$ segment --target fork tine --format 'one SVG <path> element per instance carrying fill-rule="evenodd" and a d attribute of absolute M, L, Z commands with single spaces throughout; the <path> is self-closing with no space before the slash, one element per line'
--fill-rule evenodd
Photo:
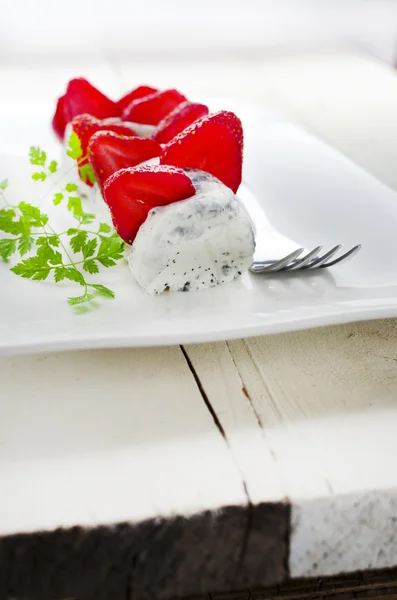
<path fill-rule="evenodd" d="M 278 261 L 273 262 L 272 264 L 267 267 L 265 267 L 265 272 L 276 272 L 281 270 L 287 265 L 291 262 L 295 260 L 304 250 L 303 248 L 300 248 L 283 258 Z"/>
<path fill-rule="evenodd" d="M 313 259 L 317 256 L 318 253 L 322 250 L 322 246 L 318 246 L 311 251 L 307 253 L 304 257 L 294 261 L 293 264 L 288 265 L 282 269 L 284 270 L 282 271 L 288 271 L 297 269 L 302 268 L 306 265 Z"/>
<path fill-rule="evenodd" d="M 320 268 L 327 268 L 334 265 L 342 262 L 347 260 L 351 258 L 356 254 L 358 253 L 361 248 L 361 244 L 358 244 L 341 256 L 337 258 L 330 262 L 321 265 Z"/>
<path fill-rule="evenodd" d="M 273 264 L 269 269 L 269 271 L 274 272 L 282 270 L 285 266 L 287 266 L 298 258 L 304 250 L 303 248 L 300 248 L 295 251 L 294 252 Z"/>
<path fill-rule="evenodd" d="M 295 259 L 303 252 L 304 248 L 298 248 L 298 249 L 281 259 L 277 261 L 273 261 L 269 264 L 265 262 L 261 263 L 255 262 L 250 266 L 250 271 L 254 273 L 258 273 L 271 272 L 278 271 Z"/>
<path fill-rule="evenodd" d="M 340 251 L 341 245 L 337 245 L 329 251 L 323 255 L 318 258 L 313 260 L 311 263 L 304 267 L 302 268 L 305 269 L 311 269 L 318 268 L 328 260 L 334 256 L 336 252 Z"/>

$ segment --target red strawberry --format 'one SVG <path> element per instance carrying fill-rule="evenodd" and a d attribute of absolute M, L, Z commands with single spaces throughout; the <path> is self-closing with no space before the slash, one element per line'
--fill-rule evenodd
<path fill-rule="evenodd" d="M 163 149 L 159 164 L 170 164 L 178 167 L 199 169 L 207 172 L 215 176 L 236 193 L 241 182 L 242 174 L 243 132 L 241 122 L 234 113 L 226 111 L 220 111 L 211 115 L 200 118 L 170 141 Z"/>
<path fill-rule="evenodd" d="M 147 124 L 156 125 L 170 112 L 178 105 L 187 99 L 175 89 L 157 92 L 132 101 L 122 113 L 122 119 L 124 120 Z"/>
<path fill-rule="evenodd" d="M 52 126 L 55 133 L 59 138 L 62 142 L 64 135 L 65 129 L 70 119 L 69 111 L 67 105 L 66 94 L 58 99 L 55 114 L 52 121 Z"/>
<path fill-rule="evenodd" d="M 134 89 L 130 92 L 124 96 L 116 103 L 119 116 L 121 115 L 125 108 L 127 108 L 129 104 L 133 101 L 137 99 L 151 94 L 157 92 L 157 89 L 146 85 L 142 85 Z"/>
<path fill-rule="evenodd" d="M 71 118 L 80 114 L 87 113 L 97 118 L 102 119 L 108 118 L 117 115 L 116 103 L 111 100 L 96 88 L 83 78 L 71 79 L 67 87 L 66 95 L 68 103 L 68 107 Z"/>
<path fill-rule="evenodd" d="M 84 78 L 77 78 L 69 81 L 65 95 L 61 97 L 58 101 L 55 114 L 53 120 L 53 129 L 60 139 L 63 139 L 64 133 L 67 123 L 71 121 L 74 117 L 80 114 L 86 113 L 101 119 L 117 116 L 117 107 L 115 103 L 93 86 Z"/>
<path fill-rule="evenodd" d="M 160 143 L 166 143 L 187 127 L 197 119 L 208 114 L 208 107 L 202 104 L 193 103 L 186 101 L 179 105 L 173 110 L 159 123 L 154 139 Z"/>
<path fill-rule="evenodd" d="M 122 122 L 120 119 L 115 118 L 100 120 L 87 114 L 82 114 L 73 118 L 72 125 L 73 130 L 79 138 L 83 153 L 82 157 L 79 161 L 79 167 L 83 166 L 88 163 L 87 150 L 89 141 L 92 135 L 98 131 L 112 131 L 117 134 L 132 136 L 135 132 L 131 124 Z M 92 186 L 92 183 L 87 181 L 88 185 Z"/>
<path fill-rule="evenodd" d="M 161 146 L 153 140 L 145 138 L 127 136 L 118 134 L 111 131 L 98 131 L 89 140 L 87 152 L 88 157 L 101 188 L 110 175 L 121 169 L 135 166 L 142 162 L 151 158 L 159 156 L 161 152 Z"/>
<path fill-rule="evenodd" d="M 195 194 L 195 189 L 189 177 L 180 169 L 167 166 L 144 166 L 135 168 L 123 169 L 113 174 L 105 183 L 103 191 L 105 199 L 111 211 L 113 223 L 118 233 L 127 243 L 131 244 L 137 235 L 139 228 L 145 221 L 150 210 L 155 207 L 165 205 L 191 197 Z"/>

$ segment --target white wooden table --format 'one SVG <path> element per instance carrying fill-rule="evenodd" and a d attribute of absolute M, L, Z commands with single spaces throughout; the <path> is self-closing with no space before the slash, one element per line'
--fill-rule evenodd
<path fill-rule="evenodd" d="M 397 567 L 397 321 L 390 320 L 319 329 L 305 332 L 194 346 L 85 352 L 2 358 L 0 362 L 1 399 L 0 445 L 0 598 L 62 598 L 151 600 L 227 594 L 227 598 L 270 597 L 280 593 L 285 582 L 361 571 L 350 578 L 350 593 L 357 597 L 368 570 Z M 269 59 L 246 56 L 234 66 L 226 62 L 189 64 L 189 77 L 184 63 L 159 66 L 149 61 L 124 64 L 104 58 L 103 63 L 79 67 L 0 65 L 3 110 L 22 111 L 22 123 L 32 122 L 38 143 L 52 106 L 47 96 L 32 96 L 30 114 L 26 113 L 26 89 L 47 89 L 54 97 L 78 70 L 115 95 L 142 81 L 165 87 L 172 83 L 194 97 L 208 95 L 241 96 L 280 109 L 336 147 L 397 191 L 397 74 L 367 57 L 339 51 Z M 3 118 L 0 129 L 2 140 L 11 132 L 9 122 Z M 279 585 L 265 593 L 252 591 Z"/>

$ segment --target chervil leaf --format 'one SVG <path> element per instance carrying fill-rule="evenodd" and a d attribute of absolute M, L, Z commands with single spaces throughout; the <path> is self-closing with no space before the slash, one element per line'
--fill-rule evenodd
<path fill-rule="evenodd" d="M 54 161 L 51 161 L 48 167 L 49 172 L 53 174 L 56 173 L 57 169 L 58 166 L 57 161 L 53 160 Z"/>
<path fill-rule="evenodd" d="M 90 284 L 90 287 L 94 288 L 99 294 L 107 297 L 114 298 L 115 296 L 114 292 L 108 288 L 100 284 Z"/>
<path fill-rule="evenodd" d="M 43 263 L 55 266 L 63 263 L 63 256 L 59 251 L 55 251 L 50 245 L 47 238 L 45 243 L 41 244 L 37 250 L 36 257 L 40 259 Z"/>
<path fill-rule="evenodd" d="M 70 297 L 68 298 L 68 302 L 71 306 L 76 305 L 81 304 L 92 300 L 96 297 L 92 294 L 87 293 L 82 296 L 74 297 Z"/>
<path fill-rule="evenodd" d="M 102 256 L 97 258 L 97 259 L 104 267 L 108 268 L 113 266 L 116 264 L 115 260 L 105 256 Z"/>
<path fill-rule="evenodd" d="M 67 206 L 68 210 L 72 212 L 74 217 L 77 218 L 81 218 L 83 215 L 83 210 L 82 205 L 81 198 L 77 196 L 69 196 L 68 200 L 68 204 Z"/>
<path fill-rule="evenodd" d="M 46 279 L 48 276 L 50 272 L 50 268 L 44 269 L 45 268 L 38 270 L 32 277 L 33 280 L 41 281 Z"/>
<path fill-rule="evenodd" d="M 54 257 L 55 253 L 55 252 L 48 242 L 48 240 L 46 237 L 46 241 L 38 247 L 36 254 L 36 257 L 40 259 L 43 263 L 44 264 L 48 263 Z"/>
<path fill-rule="evenodd" d="M 46 158 L 46 153 L 43 151 L 38 147 L 31 146 L 30 148 L 29 155 L 31 165 L 45 166 Z"/>
<path fill-rule="evenodd" d="M 120 238 L 112 238 L 112 243 L 110 247 L 110 252 L 113 254 L 119 254 L 123 257 L 125 246 L 125 242 Z"/>
<path fill-rule="evenodd" d="M 22 202 L 18 206 L 18 207 L 22 214 L 29 222 L 32 226 L 37 227 L 45 226 L 48 222 L 48 216 L 40 211 L 40 209 L 28 203 Z"/>
<path fill-rule="evenodd" d="M 83 248 L 86 242 L 88 235 L 86 231 L 82 230 L 77 232 L 77 234 L 70 238 L 69 242 L 72 249 L 74 253 L 80 252 Z"/>
<path fill-rule="evenodd" d="M 99 230 L 97 230 L 101 233 L 107 233 L 111 232 L 111 227 L 107 223 L 102 222 L 99 226 Z"/>
<path fill-rule="evenodd" d="M 48 243 L 48 238 L 45 236 L 41 236 L 36 238 L 36 245 L 38 246 L 47 245 Z"/>
<path fill-rule="evenodd" d="M 79 173 L 81 178 L 85 183 L 89 183 L 94 184 L 96 181 L 95 173 L 94 172 L 91 165 L 88 163 L 85 164 L 80 166 L 79 169 Z"/>
<path fill-rule="evenodd" d="M 61 193 L 59 192 L 55 194 L 53 200 L 53 204 L 56 206 L 60 204 L 64 197 L 65 196 Z"/>
<path fill-rule="evenodd" d="M 65 267 L 56 267 L 54 271 L 54 279 L 56 283 L 58 283 L 65 279 Z"/>
<path fill-rule="evenodd" d="M 83 255 L 85 259 L 86 259 L 94 255 L 95 251 L 97 247 L 98 243 L 96 238 L 92 238 L 94 239 L 89 240 L 82 249 Z"/>
<path fill-rule="evenodd" d="M 95 259 L 90 259 L 92 260 L 88 260 L 83 263 L 83 269 L 86 271 L 91 274 L 95 274 L 99 272 L 99 269 L 95 261 Z"/>
<path fill-rule="evenodd" d="M 106 254 L 107 253 L 111 243 L 111 238 L 106 236 L 100 236 L 101 240 L 100 247 L 99 245 L 98 255 Z"/>
<path fill-rule="evenodd" d="M 11 269 L 14 273 L 23 277 L 32 279 L 37 280 L 45 280 L 48 276 L 50 272 L 50 268 L 45 261 L 42 260 L 38 257 L 32 257 L 27 259 L 26 259 L 16 265 Z"/>
<path fill-rule="evenodd" d="M 55 251 L 51 257 L 49 259 L 49 263 L 54 266 L 55 266 L 59 265 L 63 263 L 63 258 L 61 253 L 57 251 Z"/>
<path fill-rule="evenodd" d="M 32 226 L 30 220 L 26 217 L 22 215 L 19 219 L 18 224 L 20 232 L 23 235 L 30 235 Z"/>
<path fill-rule="evenodd" d="M 78 185 L 74 183 L 67 183 L 63 192 L 54 193 L 52 201 L 55 206 L 59 205 L 68 193 L 67 208 L 79 222 L 78 227 L 72 228 L 57 234 L 49 224 L 46 230 L 49 219 L 47 215 L 41 212 L 40 208 L 27 202 L 21 202 L 16 206 L 10 206 L 0 210 L 0 230 L 12 236 L 0 240 L 0 256 L 5 262 L 16 252 L 23 258 L 35 248 L 36 254 L 23 259 L 10 269 L 17 275 L 32 280 L 45 280 L 52 272 L 56 283 L 68 280 L 85 288 L 84 295 L 69 298 L 68 302 L 72 305 L 88 302 L 99 295 L 114 298 L 114 292 L 102 284 L 91 284 L 86 281 L 83 273 L 98 274 L 100 265 L 110 267 L 123 257 L 124 243 L 108 223 L 100 223 L 96 234 L 83 228 L 96 219 L 96 215 L 84 212 L 81 198 L 78 194 Z M 48 175 L 58 172 L 57 161 L 51 161 L 46 168 L 47 156 L 39 147 L 32 147 L 29 154 L 31 163 L 46 169 L 33 173 L 32 178 L 38 180 L 45 180 Z M 81 156 L 81 144 L 75 133 L 71 135 L 68 150 L 69 155 L 76 159 Z M 75 263 L 68 253 L 61 239 L 65 235 L 69 236 L 70 248 L 76 253 L 81 252 L 84 260 L 79 260 Z M 87 165 L 83 169 L 88 181 L 94 182 L 91 166 Z M 0 191 L 7 189 L 8 179 L 0 182 Z M 43 232 L 34 232 L 35 227 Z M 89 286 L 93 292 L 87 291 Z"/>
<path fill-rule="evenodd" d="M 13 209 L 2 209 L 0 212 L 0 230 L 13 235 L 18 235 L 23 233 L 23 228 L 20 220 L 14 220 L 16 214 Z"/>
<path fill-rule="evenodd" d="M 68 143 L 67 155 L 76 160 L 80 158 L 82 155 L 82 150 L 80 140 L 76 133 L 73 130 L 69 138 Z"/>
<path fill-rule="evenodd" d="M 36 172 L 32 174 L 32 179 L 36 181 L 42 181 L 46 180 L 47 176 L 46 173 L 42 172 Z"/>
<path fill-rule="evenodd" d="M 14 226 L 14 224 L 13 220 L 16 214 L 14 210 L 10 209 L 3 209 L 1 210 L 0 211 L 0 230 L 10 233 L 9 228 Z"/>
<path fill-rule="evenodd" d="M 82 217 L 81 222 L 83 225 L 92 223 L 95 219 L 96 218 L 94 214 L 88 213 L 84 213 Z"/>
<path fill-rule="evenodd" d="M 23 264 L 24 269 L 27 270 L 31 270 L 36 271 L 34 270 L 40 269 L 44 267 L 47 267 L 47 263 L 45 258 L 38 256 L 34 256 L 24 260 L 16 266 L 19 267 Z"/>
<path fill-rule="evenodd" d="M 124 257 L 124 253 L 115 252 L 111 254 L 110 253 L 110 257 L 115 260 L 117 261 L 123 259 Z"/>
<path fill-rule="evenodd" d="M 117 236 L 116 238 L 112 236 L 108 237 L 101 236 L 101 243 L 98 251 L 98 255 L 120 255 L 121 258 L 124 248 L 124 243 L 122 239 Z"/>
<path fill-rule="evenodd" d="M 41 215 L 41 212 L 39 208 L 25 202 L 21 202 L 18 207 L 22 214 L 26 218 L 35 225 L 37 224 L 39 226 L 41 223 L 40 219 Z"/>
<path fill-rule="evenodd" d="M 23 256 L 29 252 L 32 248 L 34 245 L 34 238 L 29 235 L 24 235 L 19 239 L 18 246 L 18 250 L 21 256 Z"/>
<path fill-rule="evenodd" d="M 78 272 L 78 269 L 74 267 L 66 267 L 64 271 L 64 277 L 69 280 L 78 283 L 83 286 L 85 285 L 85 281 L 83 276 L 79 270 Z"/>
<path fill-rule="evenodd" d="M 4 238 L 5 239 L 0 239 L 0 255 L 2 259 L 7 263 L 10 257 L 16 250 L 16 240 L 12 239 Z"/>
<path fill-rule="evenodd" d="M 55 234 L 56 235 L 51 235 L 47 237 L 48 243 L 53 246 L 55 247 L 59 247 L 60 243 L 60 241 L 59 236 Z"/>
<path fill-rule="evenodd" d="M 73 192 L 77 190 L 78 190 L 78 185 L 72 183 L 68 183 L 67 185 L 66 183 L 65 190 L 68 192 Z"/>

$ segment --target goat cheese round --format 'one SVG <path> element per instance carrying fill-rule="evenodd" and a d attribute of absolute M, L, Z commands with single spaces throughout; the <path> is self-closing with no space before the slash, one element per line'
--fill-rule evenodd
<path fill-rule="evenodd" d="M 152 209 L 146 220 L 140 228 L 129 253 L 129 267 L 135 279 L 150 295 L 159 294 L 168 289 L 172 291 L 196 291 L 232 281 L 248 269 L 252 263 L 255 245 L 253 225 L 244 207 L 232 191 L 216 178 L 205 172 L 185 168 L 186 174 L 190 177 L 196 190 L 196 194 L 188 199 Z"/>

